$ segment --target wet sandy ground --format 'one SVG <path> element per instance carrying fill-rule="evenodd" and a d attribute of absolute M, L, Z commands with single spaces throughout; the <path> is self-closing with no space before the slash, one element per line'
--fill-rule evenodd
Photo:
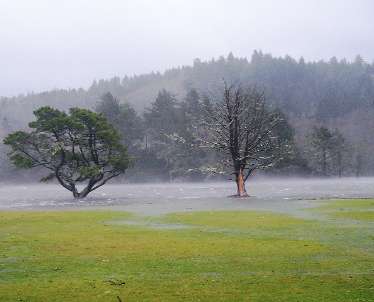
<path fill-rule="evenodd" d="M 90 193 L 86 198 L 78 200 L 73 199 L 71 192 L 56 184 L 0 186 L 0 211 L 29 210 L 61 210 L 108 209 L 125 211 L 148 215 L 153 214 L 162 214 L 171 212 L 190 211 L 236 209 L 259 210 L 269 210 L 282 213 L 288 213 L 295 216 L 306 217 L 305 211 L 298 211 L 301 209 L 321 205 L 309 200 L 315 200 L 349 198 L 374 198 L 374 178 L 348 178 L 350 179 L 298 180 L 263 180 L 247 181 L 246 188 L 251 197 L 245 198 L 227 197 L 235 193 L 236 186 L 234 182 L 211 183 L 174 183 L 123 185 L 106 185 Z"/>

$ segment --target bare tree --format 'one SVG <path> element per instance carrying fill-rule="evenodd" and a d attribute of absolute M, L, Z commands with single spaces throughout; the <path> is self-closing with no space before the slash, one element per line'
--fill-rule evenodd
<path fill-rule="evenodd" d="M 225 82 L 224 88 L 220 90 L 222 97 L 217 99 L 212 93 L 212 97 L 205 97 L 201 102 L 204 111 L 204 115 L 195 124 L 193 128 L 193 132 L 198 142 L 198 147 L 209 147 L 218 150 L 222 157 L 224 162 L 219 165 L 223 169 L 225 164 L 233 168 L 233 172 L 237 186 L 237 197 L 248 196 L 245 188 L 245 182 L 254 170 L 269 167 L 275 164 L 281 157 L 283 148 L 284 150 L 288 142 L 278 138 L 281 134 L 276 131 L 277 126 L 283 121 L 279 114 L 280 110 L 276 110 L 271 112 L 267 109 L 265 93 L 257 93 L 256 88 L 244 90 L 240 84 L 236 83 L 230 85 Z"/>

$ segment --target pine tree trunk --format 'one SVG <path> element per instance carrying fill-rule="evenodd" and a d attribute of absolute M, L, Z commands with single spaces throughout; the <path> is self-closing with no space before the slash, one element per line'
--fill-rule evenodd
<path fill-rule="evenodd" d="M 73 195 L 74 198 L 77 199 L 83 198 L 87 196 L 90 191 L 90 187 L 88 186 L 86 186 L 81 192 L 77 192 L 79 191 L 74 187 L 72 191 Z"/>
<path fill-rule="evenodd" d="M 77 199 L 82 198 L 81 193 L 79 193 L 77 189 L 74 187 L 72 191 L 73 195 L 74 198 Z"/>

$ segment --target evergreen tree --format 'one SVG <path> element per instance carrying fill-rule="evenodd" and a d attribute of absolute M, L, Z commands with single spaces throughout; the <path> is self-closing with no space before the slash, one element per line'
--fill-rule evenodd
<path fill-rule="evenodd" d="M 315 162 L 316 162 L 315 169 L 318 174 L 324 176 L 338 175 L 340 177 L 342 176 L 342 172 L 347 168 L 349 160 L 346 157 L 348 156 L 349 146 L 343 134 L 336 130 L 333 132 L 324 126 L 318 127 L 315 126 L 312 132 L 309 136 L 310 143 L 312 147 L 312 156 L 316 159 Z M 313 158 L 310 161 L 313 166 Z"/>
<path fill-rule="evenodd" d="M 120 100 L 115 97 L 113 97 L 111 93 L 107 92 L 100 97 L 100 102 L 98 102 L 95 108 L 96 112 L 104 114 L 109 121 L 114 124 L 115 128 L 122 136 L 122 141 L 125 145 L 129 147 L 131 152 L 131 147 L 138 143 L 142 140 L 144 136 L 144 132 L 143 123 L 141 119 L 136 112 L 128 103 L 120 104 Z"/>
<path fill-rule="evenodd" d="M 156 100 L 152 103 L 152 107 L 147 109 L 144 113 L 144 118 L 146 130 L 146 146 L 148 152 L 153 152 L 163 168 L 159 170 L 165 180 L 172 180 L 175 173 L 175 166 L 179 161 L 178 156 L 178 152 L 176 152 L 176 142 L 170 137 L 179 132 L 186 128 L 182 114 L 175 97 L 172 93 L 162 89 L 158 94 Z"/>
<path fill-rule="evenodd" d="M 103 185 L 109 180 L 122 174 L 131 164 L 131 160 L 127 154 L 126 149 L 120 142 L 120 134 L 115 130 L 113 125 L 103 115 L 94 113 L 86 109 L 70 108 L 70 116 L 62 111 L 45 106 L 34 111 L 37 120 L 29 123 L 30 128 L 35 129 L 31 132 L 17 131 L 8 135 L 3 141 L 5 145 L 9 145 L 12 149 L 10 158 L 15 166 L 26 169 L 42 167 L 51 172 L 40 180 L 45 182 L 56 178 L 62 186 L 73 193 L 74 198 L 83 198 L 92 191 Z M 79 193 L 76 184 L 86 182 L 85 188 Z"/>

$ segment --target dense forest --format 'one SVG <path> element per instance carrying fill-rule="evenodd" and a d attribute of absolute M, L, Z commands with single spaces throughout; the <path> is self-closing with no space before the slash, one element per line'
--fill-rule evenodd
<path fill-rule="evenodd" d="M 72 106 L 105 113 L 121 133 L 131 155 L 140 157 L 137 165 L 120 181 L 161 181 L 201 180 L 219 177 L 203 173 L 203 167 L 214 164 L 216 155 L 209 151 L 184 145 L 172 139 L 173 134 L 177 134 L 187 140 L 192 140 L 187 130 L 191 124 L 191 117 L 201 114 L 198 103 L 205 96 L 219 97 L 219 90 L 225 81 L 230 83 L 239 82 L 245 87 L 250 86 L 265 92 L 270 110 L 280 110 L 285 117 L 288 135 L 293 136 L 293 152 L 267 173 L 283 175 L 324 176 L 342 177 L 347 176 L 370 176 L 374 174 L 374 157 L 371 151 L 374 145 L 374 63 L 369 64 L 358 54 L 353 63 L 343 59 L 339 61 L 334 57 L 328 61 L 306 62 L 302 57 L 298 61 L 288 56 L 279 58 L 254 50 L 250 61 L 246 58 L 236 58 L 231 52 L 226 58 L 222 57 L 205 62 L 195 58 L 192 66 L 184 66 L 167 70 L 163 74 L 159 72 L 124 78 L 114 77 L 110 79 L 94 81 L 88 89 L 55 90 L 41 93 L 30 93 L 11 98 L 0 97 L 1 139 L 11 132 L 19 129 L 26 130 L 28 123 L 34 119 L 33 110 L 46 105 L 66 111 Z M 15 171 L 8 160 L 6 147 L 0 143 L 0 181 L 5 182 L 10 178 L 20 181 L 27 181 L 34 172 Z"/>

